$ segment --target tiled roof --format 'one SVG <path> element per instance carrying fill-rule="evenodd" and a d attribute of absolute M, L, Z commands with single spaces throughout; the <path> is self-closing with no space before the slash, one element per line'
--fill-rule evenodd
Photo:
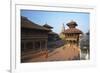
<path fill-rule="evenodd" d="M 52 31 L 48 33 L 51 34 L 58 34 Z"/>
<path fill-rule="evenodd" d="M 72 20 L 71 22 L 67 23 L 68 26 L 73 25 L 77 26 L 77 23 L 76 22 Z"/>
<path fill-rule="evenodd" d="M 42 26 L 35 23 L 31 21 L 25 17 L 21 16 L 21 28 L 23 28 L 34 29 L 41 30 L 50 31 L 50 30 Z"/>
<path fill-rule="evenodd" d="M 76 28 L 68 28 L 70 29 L 66 29 L 63 33 L 75 33 L 82 34 L 82 31 Z"/>
<path fill-rule="evenodd" d="M 44 27 L 52 29 L 53 27 L 47 24 L 43 25 Z"/>

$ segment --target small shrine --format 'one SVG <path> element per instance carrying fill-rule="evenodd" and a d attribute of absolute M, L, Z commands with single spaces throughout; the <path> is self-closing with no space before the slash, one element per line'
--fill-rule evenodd
<path fill-rule="evenodd" d="M 63 33 L 65 37 L 65 39 L 67 43 L 68 46 L 74 45 L 78 47 L 79 46 L 79 42 L 80 34 L 83 34 L 81 33 L 83 32 L 75 27 L 79 25 L 74 21 L 72 21 L 70 22 L 66 24 L 69 28 L 64 30 L 66 31 L 63 32 Z"/>

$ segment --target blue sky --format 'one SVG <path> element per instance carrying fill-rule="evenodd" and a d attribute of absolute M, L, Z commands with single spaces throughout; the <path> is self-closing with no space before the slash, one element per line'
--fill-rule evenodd
<path fill-rule="evenodd" d="M 21 10 L 21 16 L 25 16 L 26 17 L 33 22 L 34 22 L 40 25 L 44 25 L 46 23 L 49 25 L 53 27 L 53 29 L 52 30 L 57 33 L 60 33 L 62 28 L 63 23 L 65 27 L 65 29 L 68 28 L 66 24 L 72 20 L 76 22 L 78 25 L 79 26 L 75 27 L 81 30 L 85 33 L 88 32 L 89 28 L 89 13 L 85 13 L 75 12 L 57 12 L 59 11 L 56 12 L 52 11 L 54 12 L 50 11 L 43 11 L 29 10 Z"/>

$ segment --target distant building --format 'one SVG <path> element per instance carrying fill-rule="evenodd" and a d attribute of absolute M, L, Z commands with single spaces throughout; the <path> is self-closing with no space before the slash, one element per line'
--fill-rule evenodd
<path fill-rule="evenodd" d="M 62 33 L 65 31 L 65 27 L 63 23 L 62 26 L 60 34 L 60 38 L 63 40 L 65 40 L 65 35 Z"/>
<path fill-rule="evenodd" d="M 62 26 L 61 33 L 65 31 L 65 27 L 63 23 Z"/>
<path fill-rule="evenodd" d="M 22 51 L 33 50 L 33 51 L 40 50 L 46 50 L 47 48 L 48 37 L 48 33 L 50 30 L 33 22 L 32 22 L 28 19 L 25 17 L 21 16 L 21 49 Z"/>
<path fill-rule="evenodd" d="M 90 42 L 90 38 L 88 37 L 90 37 L 90 33 L 88 32 L 83 35 L 82 36 L 80 40 L 80 47 L 82 50 L 86 50 L 89 54 L 90 50 L 90 44 L 89 46 Z"/>
<path fill-rule="evenodd" d="M 83 34 L 80 39 L 80 47 L 81 51 L 80 54 L 80 58 L 84 60 L 90 59 L 90 44 L 89 46 L 90 42 L 89 44 L 90 40 L 89 38 L 90 36 L 89 30 L 88 32 Z"/>
<path fill-rule="evenodd" d="M 89 49 L 89 34 L 88 33 L 84 33 L 86 34 L 82 35 L 80 42 L 80 45 L 81 49 L 85 49 L 83 48 L 88 49 Z"/>
<path fill-rule="evenodd" d="M 51 32 L 53 28 L 53 27 L 49 25 L 47 23 L 42 26 L 50 30 Z"/>
<path fill-rule="evenodd" d="M 51 48 L 55 48 L 61 46 L 63 44 L 58 34 L 52 31 L 53 27 L 47 24 L 44 24 L 43 27 L 47 28 L 47 29 L 51 31 L 49 32 L 48 33 L 48 49 Z"/>
<path fill-rule="evenodd" d="M 59 35 L 51 30 L 54 28 L 50 26 L 51 25 L 46 24 L 42 26 L 46 28 L 51 31 L 48 33 L 48 41 L 55 41 L 59 39 Z"/>
<path fill-rule="evenodd" d="M 75 27 L 79 25 L 75 22 L 73 21 L 72 21 L 66 24 L 68 25 L 66 26 L 70 27 L 64 31 L 63 34 L 65 35 L 65 39 L 67 43 L 67 45 L 71 45 L 69 46 L 74 45 L 79 46 L 79 40 L 80 34 L 83 34 L 81 33 L 83 32 Z"/>

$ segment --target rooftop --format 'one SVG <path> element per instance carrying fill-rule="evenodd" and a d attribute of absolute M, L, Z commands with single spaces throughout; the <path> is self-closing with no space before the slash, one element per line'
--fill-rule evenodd
<path fill-rule="evenodd" d="M 42 25 L 47 28 L 52 29 L 53 27 L 47 24 Z"/>
<path fill-rule="evenodd" d="M 63 32 L 64 33 L 75 33 L 82 34 L 82 31 L 76 28 L 76 26 L 78 26 L 76 22 L 72 20 L 72 22 L 71 20 L 68 24 L 67 22 L 67 26 L 70 27 Z"/>
<path fill-rule="evenodd" d="M 82 34 L 82 31 L 76 28 L 70 28 L 66 29 L 63 33 L 75 33 Z"/>
<path fill-rule="evenodd" d="M 67 24 L 68 27 L 71 28 L 76 28 L 74 27 L 78 26 L 76 22 L 72 20 L 73 21 L 71 21 L 68 23 Z"/>
<path fill-rule="evenodd" d="M 21 28 L 34 29 L 43 30 L 48 31 L 50 30 L 42 26 L 31 21 L 26 17 L 22 16 L 21 17 Z"/>

